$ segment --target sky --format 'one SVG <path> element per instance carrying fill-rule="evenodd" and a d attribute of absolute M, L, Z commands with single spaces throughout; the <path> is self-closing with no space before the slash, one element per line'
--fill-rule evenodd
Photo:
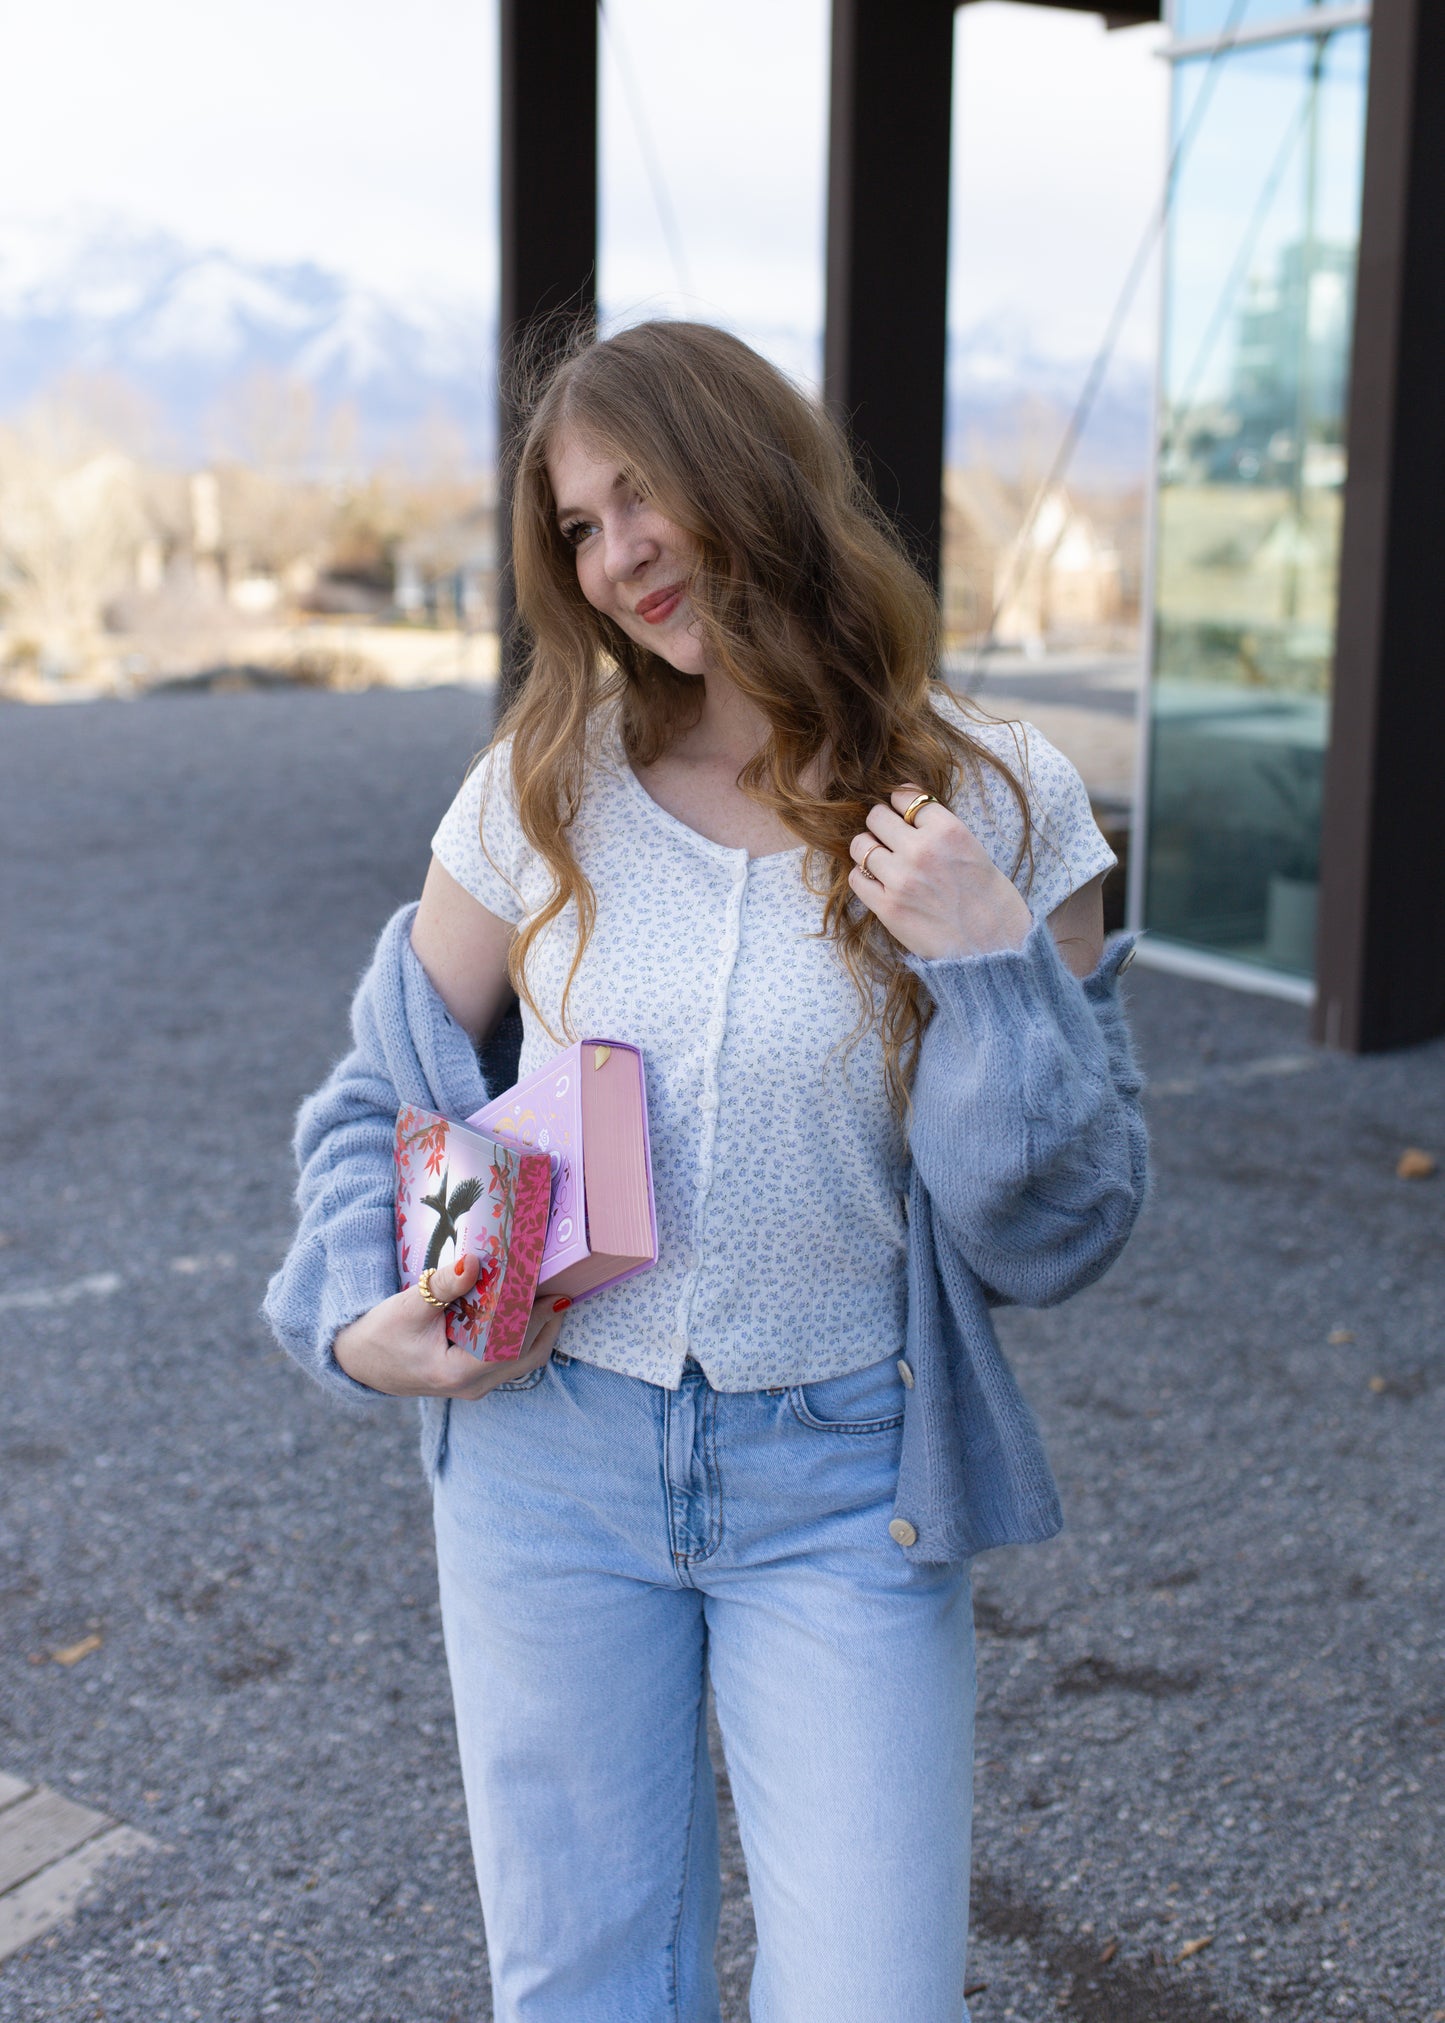
<path fill-rule="evenodd" d="M 1159 26 L 1107 31 L 1098 18 L 1025 5 L 986 4 L 961 10 L 955 35 L 954 145 L 949 312 L 951 326 L 962 330 L 981 320 L 1018 321 L 1045 355 L 1070 358 L 1092 354 L 1159 203 L 1167 163 L 1169 71 L 1159 54 L 1168 38 Z M 1157 294 L 1146 279 L 1121 336 L 1120 354 L 1137 362 L 1151 358 L 1157 341 Z"/>
<path fill-rule="evenodd" d="M 0 131 L 0 213 L 44 219 L 97 208 L 258 259 L 315 259 L 387 290 L 493 299 L 496 285 L 496 0 L 412 0 L 405 10 L 370 0 L 67 0 L 63 7 L 15 6 L 0 12 L 0 71 L 12 82 Z M 828 7 L 820 0 L 607 0 L 602 79 L 601 296 L 611 315 L 685 309 L 732 324 L 804 372 L 814 367 L 821 314 Z M 1106 32 L 1097 18 L 987 0 L 958 15 L 951 323 L 1002 325 L 1052 356 L 1087 357 L 1101 333 L 1163 175 L 1167 81 L 1158 28 Z M 1157 319 L 1146 288 L 1123 337 L 1124 355 L 1148 357 Z"/>

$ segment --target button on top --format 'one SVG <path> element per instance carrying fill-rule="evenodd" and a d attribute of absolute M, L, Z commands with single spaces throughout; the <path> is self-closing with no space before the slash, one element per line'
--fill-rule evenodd
<path fill-rule="evenodd" d="M 905 1358 L 899 1358 L 897 1362 L 898 1373 L 905 1387 L 910 1390 L 914 1387 L 915 1380 L 913 1371 Z"/>
<path fill-rule="evenodd" d="M 890 1535 L 897 1544 L 906 1548 L 916 1544 L 918 1535 L 915 1527 L 905 1518 L 894 1518 L 890 1523 L 888 1529 Z"/>
<path fill-rule="evenodd" d="M 1131 947 L 1124 956 L 1119 965 L 1118 974 L 1121 975 L 1131 967 L 1135 959 L 1136 949 Z"/>

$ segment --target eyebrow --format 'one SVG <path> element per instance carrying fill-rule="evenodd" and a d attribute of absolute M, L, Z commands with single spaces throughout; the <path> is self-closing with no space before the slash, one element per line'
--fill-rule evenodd
<path fill-rule="evenodd" d="M 586 517 L 586 508 L 564 505 L 559 503 L 555 509 L 555 517 L 558 524 L 572 517 Z M 609 489 L 613 492 L 630 484 L 633 480 L 625 470 L 620 468 Z"/>

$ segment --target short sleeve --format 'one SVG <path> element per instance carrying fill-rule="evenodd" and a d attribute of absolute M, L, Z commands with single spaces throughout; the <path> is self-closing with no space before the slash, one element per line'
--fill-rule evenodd
<path fill-rule="evenodd" d="M 999 769 L 981 760 L 976 779 L 966 783 L 954 810 L 974 829 L 995 863 L 1010 875 L 1036 917 L 1046 916 L 1077 890 L 1114 866 L 1117 858 L 1097 826 L 1084 782 L 1072 762 L 1031 724 L 970 719 L 960 710 L 955 719 L 973 740 L 994 755 L 1022 786 L 1028 803 L 1031 827 L 1030 847 L 1018 862 L 1025 833 L 1017 799 Z"/>
<path fill-rule="evenodd" d="M 522 920 L 525 910 L 517 877 L 526 843 L 512 799 L 510 738 L 484 752 L 468 774 L 432 838 L 432 853 L 456 882 L 492 914 L 516 925 Z"/>

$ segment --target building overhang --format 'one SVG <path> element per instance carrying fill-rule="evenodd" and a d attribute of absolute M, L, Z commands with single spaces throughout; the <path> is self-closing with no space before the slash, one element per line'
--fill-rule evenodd
<path fill-rule="evenodd" d="M 1119 28 L 1161 22 L 1163 18 L 1163 0 L 1154 0 L 1154 4 L 1148 4 L 1148 0 L 1139 0 L 1139 4 L 1124 6 L 1117 4 L 1102 6 L 1095 0 L 1029 0 L 1033 4 L 1071 11 L 1101 14 L 1107 28 Z M 955 0 L 955 4 L 971 4 L 971 0 Z"/>

